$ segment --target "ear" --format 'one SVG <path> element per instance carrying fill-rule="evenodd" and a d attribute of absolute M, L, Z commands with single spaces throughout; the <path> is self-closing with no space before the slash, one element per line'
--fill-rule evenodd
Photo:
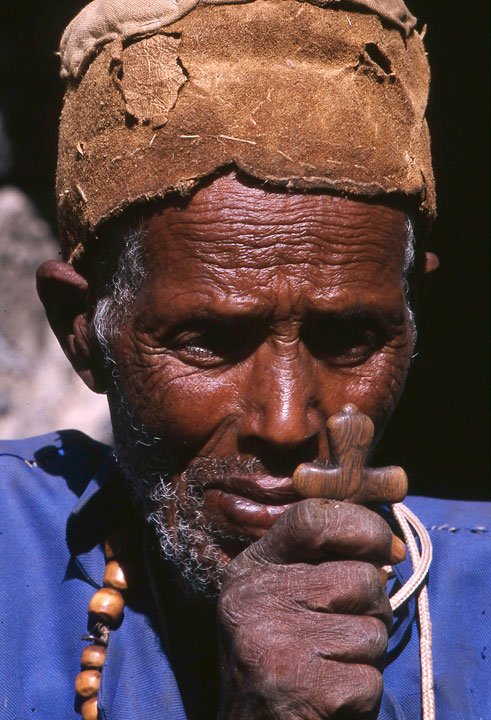
<path fill-rule="evenodd" d="M 107 374 L 104 367 L 103 357 L 92 325 L 89 308 L 87 307 L 88 285 L 87 281 L 66 263 L 58 261 L 47 261 L 40 266 L 37 273 L 37 288 L 39 296 L 44 306 L 49 323 L 67 357 L 75 370 L 88 387 L 95 392 L 102 393 L 108 389 Z"/>
<path fill-rule="evenodd" d="M 439 259 L 435 253 L 429 252 L 425 252 L 425 266 L 424 271 L 425 275 L 433 272 L 439 268 L 440 263 Z"/>

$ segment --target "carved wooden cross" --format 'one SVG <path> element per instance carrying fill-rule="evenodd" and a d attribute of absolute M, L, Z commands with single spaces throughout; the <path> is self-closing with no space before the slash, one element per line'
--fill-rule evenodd
<path fill-rule="evenodd" d="M 379 469 L 365 467 L 367 458 L 373 438 L 374 426 L 370 418 L 362 414 L 354 404 L 347 404 L 339 412 L 328 419 L 327 428 L 332 464 L 326 467 L 313 464 L 302 464 L 295 471 L 293 477 L 294 486 L 298 493 L 305 497 L 327 498 L 346 501 L 359 504 L 378 503 L 397 503 L 403 500 L 407 492 L 407 476 L 402 468 L 393 466 Z"/>

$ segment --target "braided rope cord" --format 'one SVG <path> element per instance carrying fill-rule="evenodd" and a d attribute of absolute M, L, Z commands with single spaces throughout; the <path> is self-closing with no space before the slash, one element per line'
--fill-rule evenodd
<path fill-rule="evenodd" d="M 413 573 L 409 579 L 390 600 L 393 612 L 418 592 L 417 605 L 419 621 L 420 644 L 422 720 L 435 720 L 435 704 L 432 653 L 432 630 L 426 581 L 432 558 L 432 546 L 430 538 L 426 529 L 410 509 L 401 503 L 391 505 L 394 516 L 400 526 L 409 551 L 413 568 Z M 415 535 L 420 538 L 421 552 L 418 547 Z"/>

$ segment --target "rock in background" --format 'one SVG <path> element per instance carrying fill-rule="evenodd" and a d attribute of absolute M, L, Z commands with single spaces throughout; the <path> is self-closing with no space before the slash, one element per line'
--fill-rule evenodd
<path fill-rule="evenodd" d="M 26 437 L 49 432 L 55 429 L 77 428 L 104 442 L 110 442 L 111 434 L 106 399 L 89 391 L 71 368 L 49 327 L 35 288 L 35 272 L 41 261 L 58 257 L 58 247 L 51 228 L 42 218 L 26 194 L 16 187 L 7 185 L 0 188 L 0 438 Z M 0 120 L 0 179 L 3 178 L 12 162 L 12 152 Z"/>

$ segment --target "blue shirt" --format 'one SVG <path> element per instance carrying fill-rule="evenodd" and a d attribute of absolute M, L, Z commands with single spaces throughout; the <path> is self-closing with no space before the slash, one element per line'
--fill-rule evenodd
<path fill-rule="evenodd" d="M 95 589 L 101 585 L 105 565 L 102 548 L 87 541 L 103 519 L 96 506 L 109 476 L 109 450 L 78 432 L 66 431 L 26 440 L 0 442 L 0 720 L 80 720 L 75 703 L 74 680 L 80 669 L 80 657 L 85 644 L 81 639 L 87 631 L 87 608 Z M 433 636 L 433 652 L 437 717 L 443 720 L 477 720 L 491 717 L 490 627 L 491 599 L 491 515 L 490 504 L 410 498 L 406 502 L 427 527 L 435 550 L 428 583 Z M 147 613 L 126 608 L 124 623 L 111 635 L 99 693 L 99 707 L 102 720 L 185 720 L 185 713 L 173 671 Z M 419 641 L 414 599 L 396 613 L 384 678 L 385 686 L 380 719 L 420 720 L 420 689 Z M 397 568 L 398 582 L 404 582 L 412 572 L 408 559 Z"/>

